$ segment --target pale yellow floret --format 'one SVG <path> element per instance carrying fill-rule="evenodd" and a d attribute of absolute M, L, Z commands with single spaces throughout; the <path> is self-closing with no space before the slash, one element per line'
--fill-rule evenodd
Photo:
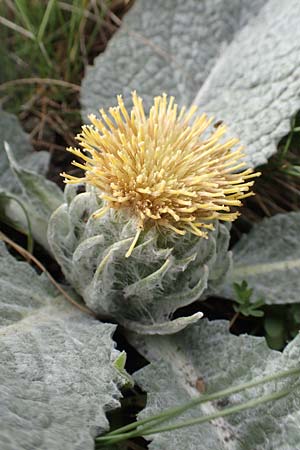
<path fill-rule="evenodd" d="M 82 162 L 73 161 L 73 165 L 84 170 L 85 176 L 80 178 L 63 173 L 66 183 L 84 183 L 95 186 L 102 192 L 101 197 L 106 205 L 92 216 L 98 219 L 111 208 L 125 210 L 136 219 L 137 232 L 126 255 L 130 255 L 136 244 L 143 228 L 156 225 L 182 235 L 189 231 L 200 237 L 207 237 L 207 230 L 213 229 L 212 220 L 234 221 L 239 213 L 230 209 L 241 205 L 241 200 L 254 194 L 250 191 L 253 181 L 245 181 L 260 175 L 251 169 L 245 169 L 243 147 L 233 148 L 240 142 L 235 138 L 224 140 L 226 126 L 220 125 L 209 134 L 208 130 L 213 120 L 204 114 L 195 117 L 197 109 L 194 105 L 187 110 L 184 106 L 179 112 L 173 96 L 168 99 L 166 94 L 156 97 L 148 115 L 144 111 L 142 99 L 134 91 L 132 95 L 133 109 L 128 113 L 121 96 L 117 96 L 118 106 L 109 109 L 109 116 L 104 110 L 100 109 L 101 119 L 92 114 L 88 117 L 93 125 L 84 125 L 80 134 L 76 138 L 83 149 L 69 148 L 70 152 L 80 158 Z"/>

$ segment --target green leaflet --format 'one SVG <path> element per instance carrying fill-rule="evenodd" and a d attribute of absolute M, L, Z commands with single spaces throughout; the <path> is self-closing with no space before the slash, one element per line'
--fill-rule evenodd
<path fill-rule="evenodd" d="M 300 31 L 297 20 L 300 14 L 300 4 L 298 0 L 283 2 L 279 0 L 234 1 L 221 2 L 217 0 L 187 0 L 183 2 L 179 0 L 137 0 L 125 18 L 120 29 L 109 43 L 106 51 L 95 59 L 94 67 L 88 69 L 82 85 L 81 97 L 84 120 L 89 112 L 97 113 L 99 108 L 107 108 L 116 104 L 116 95 L 121 93 L 128 105 L 131 90 L 136 90 L 143 98 L 147 109 L 154 96 L 166 92 L 171 95 L 175 95 L 179 105 L 188 105 L 193 102 L 199 105 L 199 109 L 215 116 L 217 121 L 222 120 L 230 127 L 230 134 L 238 136 L 245 147 L 248 164 L 255 166 L 263 164 L 277 149 L 277 143 L 290 129 L 289 119 L 299 110 L 300 68 Z"/>
<path fill-rule="evenodd" d="M 253 288 L 253 299 L 263 298 L 266 304 L 276 304 L 299 303 L 300 281 L 299 273 L 300 269 L 300 243 L 299 239 L 300 221 L 300 212 L 291 212 L 264 219 L 261 223 L 254 225 L 249 234 L 243 236 L 233 249 L 233 268 L 226 281 L 225 285 L 218 289 L 218 293 L 223 296 L 233 298 L 232 282 L 236 282 L 247 281 L 249 287 Z"/>
<path fill-rule="evenodd" d="M 119 406 L 120 393 L 119 388 L 127 382 L 127 377 L 114 367 L 120 355 L 115 348 L 111 336 L 115 329 L 114 325 L 101 323 L 79 311 L 65 302 L 57 293 L 44 276 L 39 276 L 27 263 L 16 261 L 0 244 L 0 315 L 1 319 L 0 338 L 0 358 L 1 362 L 0 385 L 0 442 L 1 450 L 21 450 L 94 449 L 94 436 L 108 429 L 108 422 L 105 415 L 107 411 Z"/>
<path fill-rule="evenodd" d="M 156 336 L 151 337 L 131 336 L 131 341 L 152 363 L 135 374 L 135 379 L 148 393 L 148 405 L 139 417 L 143 418 L 150 416 L 169 407 L 182 404 L 198 396 L 203 389 L 208 393 L 263 377 L 299 365 L 300 349 L 298 336 L 282 353 L 268 349 L 264 339 L 245 335 L 239 337 L 229 334 L 227 321 L 210 322 L 203 320 L 175 335 L 166 337 Z M 205 414 L 211 414 L 224 408 L 294 386 L 293 393 L 281 399 L 235 415 L 217 419 L 213 422 L 155 435 L 149 449 L 154 450 L 171 450 L 175 449 L 196 450 L 296 450 L 300 449 L 299 412 L 300 386 L 298 376 L 260 386 L 233 395 L 227 399 L 203 405 L 189 411 L 176 422 L 182 421 Z"/>
<path fill-rule="evenodd" d="M 49 244 L 67 279 L 70 283 L 84 299 L 86 304 L 97 313 L 116 320 L 127 328 L 143 334 L 165 334 L 177 332 L 190 323 L 198 320 L 203 314 L 197 313 L 189 317 L 180 317 L 171 321 L 173 313 L 179 308 L 187 305 L 200 298 L 208 284 L 215 287 L 222 282 L 230 266 L 230 253 L 228 252 L 229 234 L 228 228 L 217 222 L 215 231 L 211 232 L 208 239 L 200 239 L 190 233 L 183 237 L 173 233 L 160 234 L 153 230 L 143 233 L 129 258 L 124 257 L 136 233 L 136 226 L 132 220 L 112 210 L 102 217 L 95 220 L 92 215 L 101 205 L 96 192 L 92 191 L 76 195 L 74 188 L 67 187 L 65 191 L 66 202 L 53 213 L 49 222 L 48 235 Z"/>

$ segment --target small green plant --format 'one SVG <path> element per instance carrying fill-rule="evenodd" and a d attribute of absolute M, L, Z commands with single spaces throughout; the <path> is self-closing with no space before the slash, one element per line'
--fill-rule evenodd
<path fill-rule="evenodd" d="M 253 289 L 249 287 L 247 282 L 244 280 L 240 283 L 233 283 L 233 287 L 236 295 L 235 302 L 238 304 L 234 304 L 233 307 L 234 311 L 238 314 L 241 314 L 245 316 L 262 317 L 264 316 L 264 312 L 259 308 L 265 304 L 264 298 L 259 299 L 254 302 L 250 300 L 253 294 Z"/>

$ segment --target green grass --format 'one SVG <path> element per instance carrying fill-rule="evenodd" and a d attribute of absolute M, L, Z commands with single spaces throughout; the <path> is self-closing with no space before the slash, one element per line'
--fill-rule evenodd
<path fill-rule="evenodd" d="M 3 0 L 0 4 L 0 18 L 1 40 L 4 44 L 0 50 L 0 57 L 2 72 L 0 76 L 2 103 L 5 109 L 18 114 L 23 110 L 35 103 L 35 97 L 41 97 L 45 96 L 59 103 L 64 102 L 71 107 L 75 106 L 71 96 L 78 96 L 79 88 L 86 64 L 93 62 L 93 58 L 98 52 L 99 43 L 105 41 L 105 35 L 112 34 L 115 29 L 109 21 L 109 15 L 113 0 L 100 0 L 93 2 L 86 0 L 60 1 L 56 0 L 14 0 L 16 1 Z M 65 85 L 59 85 L 56 80 L 63 81 Z M 40 79 L 48 78 L 47 84 Z"/>
<path fill-rule="evenodd" d="M 122 0 L 47 0 L 3 0 L 0 4 L 0 27 L 1 33 L 0 60 L 1 64 L 0 85 L 1 106 L 6 110 L 18 115 L 26 131 L 30 133 L 33 144 L 37 150 L 64 151 L 65 147 L 74 144 L 74 137 L 78 132 L 81 124 L 79 98 L 80 86 L 86 65 L 92 63 L 95 56 L 103 51 L 109 38 L 117 28 L 112 19 L 111 13 L 122 13 L 128 6 L 128 1 Z"/>
<path fill-rule="evenodd" d="M 62 79 L 68 81 L 79 81 L 89 51 L 98 32 L 104 24 L 104 18 L 110 7 L 111 1 L 95 2 L 96 7 L 92 7 L 92 3 L 85 0 L 75 0 L 67 2 L 55 0 L 44 1 L 34 0 L 29 1 L 23 0 L 16 0 L 12 2 L 2 1 L 0 8 L 0 15 L 2 19 L 2 31 L 4 39 L 8 44 L 6 59 L 11 62 L 6 67 L 4 77 L 9 80 L 15 71 L 16 78 L 33 75 L 43 77 Z"/>

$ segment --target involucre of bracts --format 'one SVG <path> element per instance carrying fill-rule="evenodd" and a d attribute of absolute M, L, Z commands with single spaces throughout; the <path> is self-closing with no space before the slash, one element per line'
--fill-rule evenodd
<path fill-rule="evenodd" d="M 48 229 L 48 239 L 52 250 L 63 271 L 66 278 L 83 298 L 88 307 L 100 315 L 115 320 L 125 327 L 144 334 L 165 334 L 177 332 L 190 323 L 198 320 L 203 314 L 197 313 L 189 317 L 178 317 L 172 320 L 175 311 L 201 298 L 209 285 L 215 285 L 222 282 L 230 266 L 231 257 L 228 251 L 229 235 L 229 227 L 216 221 L 214 230 L 209 233 L 208 239 L 202 239 L 191 233 L 182 236 L 172 232 L 154 228 L 143 231 L 129 259 L 125 256 L 129 246 L 136 233 L 136 222 L 124 212 L 111 209 L 100 218 L 92 215 L 102 207 L 98 192 L 94 187 L 86 192 L 77 194 L 76 186 L 68 185 L 65 190 L 65 202 L 51 216 Z"/>

